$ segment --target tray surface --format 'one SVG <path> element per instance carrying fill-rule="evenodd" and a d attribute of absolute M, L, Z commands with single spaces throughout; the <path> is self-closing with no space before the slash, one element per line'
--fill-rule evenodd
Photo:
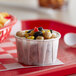
<path fill-rule="evenodd" d="M 58 75 L 56 74 L 61 75 L 66 75 L 74 73 L 76 73 L 75 69 L 76 71 L 76 48 L 73 48 L 66 46 L 63 40 L 63 37 L 66 33 L 71 32 L 75 32 L 76 34 L 75 28 L 76 30 L 76 27 L 69 26 L 68 24 L 64 24 L 59 22 L 47 20 L 48 21 L 50 22 L 47 22 L 43 20 L 44 21 L 41 20 L 35 20 L 38 22 L 32 21 L 32 23 L 29 21 L 22 21 L 22 29 L 24 30 L 25 29 L 29 29 L 33 28 L 33 27 L 38 24 L 39 25 L 40 25 L 44 22 L 44 26 L 43 24 L 44 28 L 46 28 L 53 29 L 60 32 L 62 34 L 62 38 L 60 40 L 58 54 L 58 59 L 59 59 L 63 62 L 65 63 L 63 65 L 51 66 L 39 67 L 27 68 L 20 69 L 12 70 L 1 72 L 0 71 L 0 76 L 5 76 L 7 73 L 8 76 L 12 75 L 10 76 L 18 75 L 22 76 L 26 75 L 30 75 L 28 76 L 33 75 L 31 76 L 36 75 L 44 75 L 45 73 L 45 76 L 50 74 L 53 75 Z M 6 61 L 7 63 L 10 62 L 8 61 L 13 62 L 12 60 L 7 61 L 7 58 L 5 61 L 2 59 L 0 59 L 1 63 L 2 63 L 3 63 L 3 65 L 1 64 L 0 65 L 2 68 L 0 69 L 5 69 L 4 64 L 5 66 L 4 62 L 5 63 Z M 0 52 L 0 56 L 2 54 L 7 54 L 7 51 L 10 52 L 10 53 L 12 52 L 8 51 L 9 50 L 11 49 L 9 47 L 8 50 L 7 49 L 7 47 L 3 48 L 2 45 L 0 46 L 4 49 L 3 50 L 7 50 L 6 51 L 4 51 Z M 10 40 L 12 41 L 14 45 L 11 46 L 13 46 L 12 49 L 12 50 L 16 49 L 15 43 L 16 44 L 13 37 L 14 36 L 10 36 L 9 39 L 10 37 L 13 38 L 13 39 Z M 17 58 L 17 54 L 14 54 L 16 52 L 15 50 L 13 54 L 11 54 L 11 55 L 15 57 L 16 58 Z M 49 26 L 45 26 L 44 27 L 45 23 L 46 25 L 50 25 Z M 9 42 L 9 40 L 4 41 L 7 42 Z M 31 27 L 28 27 L 29 24 Z M 34 26 L 31 26 L 33 25 L 34 23 Z M 28 26 L 27 27 L 27 28 L 24 27 Z M 17 62 L 16 59 L 15 62 Z M 22 68 L 22 66 L 20 67 Z M 48 23 L 50 24 L 47 24 Z M 2 50 L 1 48 L 0 49 Z"/>

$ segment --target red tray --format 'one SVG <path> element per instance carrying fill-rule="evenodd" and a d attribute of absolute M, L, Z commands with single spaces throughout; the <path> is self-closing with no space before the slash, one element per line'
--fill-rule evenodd
<path fill-rule="evenodd" d="M 34 76 L 38 75 L 43 76 L 41 75 L 45 76 L 48 75 L 48 76 L 52 75 L 50 76 L 62 76 L 71 74 L 76 73 L 76 48 L 73 48 L 66 46 L 63 40 L 64 35 L 69 32 L 73 32 L 76 33 L 76 27 L 74 27 L 68 24 L 65 24 L 63 23 L 50 20 L 31 20 L 27 21 L 22 21 L 22 30 L 29 29 L 31 29 L 35 27 L 36 25 L 37 27 L 42 26 L 43 28 L 52 29 L 58 31 L 61 33 L 62 37 L 60 40 L 59 49 L 58 54 L 58 58 L 63 62 L 65 63 L 63 65 L 53 66 L 38 67 L 28 68 L 22 69 L 12 70 L 8 71 L 0 72 L 0 76 L 7 76 L 5 75 L 9 76 L 13 76 L 17 75 L 22 76 L 27 76 L 25 75 L 30 76 Z"/>

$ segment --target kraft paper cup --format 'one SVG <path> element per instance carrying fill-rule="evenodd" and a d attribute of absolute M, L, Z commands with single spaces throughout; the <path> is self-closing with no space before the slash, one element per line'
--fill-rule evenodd
<path fill-rule="evenodd" d="M 57 38 L 42 40 L 31 40 L 24 38 L 16 36 L 15 35 L 16 41 L 17 51 L 18 57 L 18 61 L 21 63 L 28 65 L 38 65 L 39 66 L 50 65 L 55 62 L 57 58 L 58 48 L 59 40 L 61 36 L 60 33 L 59 33 L 55 31 L 53 31 L 53 32 L 57 33 Z"/>

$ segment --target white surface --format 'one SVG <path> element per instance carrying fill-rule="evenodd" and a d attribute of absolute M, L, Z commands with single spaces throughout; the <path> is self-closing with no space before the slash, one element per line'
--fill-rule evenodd
<path fill-rule="evenodd" d="M 21 64 L 17 63 L 13 63 L 11 64 L 4 64 L 4 65 L 7 69 L 7 70 L 20 68 L 24 68 Z"/>
<path fill-rule="evenodd" d="M 4 52 L 4 49 L 0 48 L 0 52 Z"/>
<path fill-rule="evenodd" d="M 0 47 L 5 47 L 16 46 L 11 42 L 4 42 L 6 43 L 2 43 L 1 42 Z"/>
<path fill-rule="evenodd" d="M 70 8 L 63 10 L 57 10 L 47 9 L 39 8 L 37 2 L 36 1 L 38 0 L 31 0 L 33 1 L 29 0 L 18 0 L 20 1 L 12 0 L 1 0 L 0 3 L 0 11 L 8 11 L 6 12 L 10 13 L 14 15 L 19 19 L 26 19 L 24 20 L 33 19 L 51 19 L 63 22 L 71 24 L 76 26 L 76 0 L 67 0 L 69 1 L 69 5 L 67 6 Z"/>
<path fill-rule="evenodd" d="M 0 59 L 2 59 L 13 58 L 13 56 L 9 54 L 2 54 L 1 56 L 0 54 Z"/>
<path fill-rule="evenodd" d="M 9 53 L 17 53 L 17 50 L 9 50 L 11 51 L 6 51 Z"/>
<path fill-rule="evenodd" d="M 8 70 L 12 69 L 10 70 L 14 69 L 23 68 L 28 68 L 37 67 L 39 66 L 33 66 L 23 67 L 21 64 L 17 63 L 13 63 L 11 64 L 2 64 L 8 69 L 4 70 L 0 70 L 0 71 L 4 71 Z M 58 58 L 55 63 L 51 65 L 61 65 L 65 63 L 61 62 Z M 1 63 L 0 62 L 0 64 L 1 64 Z"/>
<path fill-rule="evenodd" d="M 10 34 L 13 35 L 15 35 L 17 31 L 20 31 L 21 29 L 21 23 L 22 22 L 18 21 L 17 22 L 13 27 Z"/>
<path fill-rule="evenodd" d="M 57 59 L 55 63 L 51 64 L 52 65 L 58 65 L 65 64 L 63 62 L 58 59 Z"/>
<path fill-rule="evenodd" d="M 30 6 L 34 7 L 37 7 L 38 5 L 38 0 L 31 0 L 33 1 L 29 0 L 17 0 L 19 1 L 13 0 L 0 0 L 0 1 L 1 6 L 3 4 L 13 6 L 17 6 L 28 7 L 32 7 Z"/>

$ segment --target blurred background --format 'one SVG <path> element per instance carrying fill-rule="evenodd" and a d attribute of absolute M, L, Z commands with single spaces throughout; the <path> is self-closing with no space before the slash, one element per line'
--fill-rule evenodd
<path fill-rule="evenodd" d="M 76 0 L 0 0 L 0 12 L 8 12 L 8 13 L 13 15 L 17 17 L 18 21 L 18 24 L 17 25 L 21 24 L 20 23 L 20 20 L 28 20 L 41 19 L 45 19 L 54 20 L 66 23 L 76 27 Z M 12 30 L 11 34 L 15 34 L 16 32 L 17 31 L 22 29 L 20 27 L 22 26 L 16 26 L 18 27 L 14 26 L 14 28 Z M 73 76 L 74 75 L 72 75 L 69 76 Z M 74 76 L 75 76 L 76 76 L 76 73 L 75 75 Z"/>
<path fill-rule="evenodd" d="M 76 0 L 0 0 L 0 11 L 3 12 L 7 12 L 14 15 L 20 20 L 26 20 L 31 19 L 29 20 L 34 19 L 50 19 L 59 21 L 74 25 L 75 27 L 76 23 Z"/>

